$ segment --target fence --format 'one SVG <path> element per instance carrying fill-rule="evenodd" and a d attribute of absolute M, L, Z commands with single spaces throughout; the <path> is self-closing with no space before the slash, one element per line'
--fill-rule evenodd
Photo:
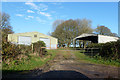
<path fill-rule="evenodd" d="M 99 54 L 100 49 L 98 48 L 76 48 L 73 50 L 79 50 L 81 54 L 82 53 L 83 53 L 90 56 L 95 56 L 93 55 Z"/>

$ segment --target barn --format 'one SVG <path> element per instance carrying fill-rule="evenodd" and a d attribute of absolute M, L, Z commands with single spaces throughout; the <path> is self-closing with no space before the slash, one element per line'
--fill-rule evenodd
<path fill-rule="evenodd" d="M 57 49 L 57 45 L 58 39 L 51 36 L 46 35 L 38 32 L 27 32 L 23 33 L 18 33 L 12 34 L 8 34 L 8 41 L 14 43 L 15 44 L 19 44 L 30 45 L 32 43 L 39 41 L 44 41 L 46 45 L 47 49 Z"/>
<path fill-rule="evenodd" d="M 77 40 L 81 40 L 90 41 L 93 43 L 104 43 L 114 41 L 116 41 L 120 38 L 116 37 L 110 36 L 95 34 L 91 33 L 92 34 L 85 33 L 83 34 L 81 34 L 81 35 L 74 38 L 73 41 L 74 46 L 75 44 L 76 39 Z"/>

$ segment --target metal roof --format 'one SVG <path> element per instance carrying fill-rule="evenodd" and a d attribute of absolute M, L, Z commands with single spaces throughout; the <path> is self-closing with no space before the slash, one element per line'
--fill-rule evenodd
<path fill-rule="evenodd" d="M 74 40 L 79 39 L 77 38 L 81 38 L 91 36 L 97 36 L 97 34 L 91 33 L 92 34 L 84 33 L 79 36 L 73 39 Z"/>

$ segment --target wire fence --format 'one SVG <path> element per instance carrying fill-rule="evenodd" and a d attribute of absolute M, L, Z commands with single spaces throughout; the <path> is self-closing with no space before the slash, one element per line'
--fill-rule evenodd
<path fill-rule="evenodd" d="M 83 53 L 90 56 L 95 56 L 93 55 L 99 54 L 100 49 L 98 48 L 73 48 L 73 50 L 79 50 L 81 54 L 82 53 Z"/>

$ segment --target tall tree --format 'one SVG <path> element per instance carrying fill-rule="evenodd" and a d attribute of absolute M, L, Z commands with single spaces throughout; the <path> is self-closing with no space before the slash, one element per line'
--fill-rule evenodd
<path fill-rule="evenodd" d="M 102 26 L 98 26 L 95 30 L 98 34 L 111 36 L 117 37 L 119 36 L 115 33 L 112 33 L 110 29 L 108 27 Z"/>
<path fill-rule="evenodd" d="M 66 44 L 68 46 L 72 43 L 72 39 L 75 37 L 76 37 L 78 30 L 77 32 L 78 29 L 76 21 L 75 21 L 71 19 L 66 21 L 65 21 L 61 24 L 57 26 L 56 30 L 51 34 L 56 37 L 57 37 L 60 44 L 62 45 Z"/>
<path fill-rule="evenodd" d="M 93 28 L 92 30 L 91 25 L 92 21 L 84 18 L 85 19 L 76 19 L 77 25 L 78 23 L 79 31 L 79 35 L 83 34 L 84 33 L 92 33 L 93 32 Z"/>
<path fill-rule="evenodd" d="M 111 33 L 110 29 L 104 26 L 98 26 L 95 30 L 98 34 L 105 35 L 110 35 Z"/>
<path fill-rule="evenodd" d="M 58 37 L 58 42 L 60 46 L 64 45 L 65 43 L 69 48 L 70 43 L 71 45 L 73 41 L 73 37 L 74 39 L 77 35 L 78 36 L 83 33 L 91 33 L 92 32 L 92 28 L 91 30 L 90 25 L 91 23 L 85 19 L 82 20 L 78 19 L 80 20 L 75 20 L 69 19 L 71 20 L 67 20 L 58 25 L 52 34 L 52 36 L 56 37 L 57 39 Z"/>
<path fill-rule="evenodd" d="M 92 21 L 84 18 L 85 19 L 76 19 L 77 25 L 78 23 L 79 31 L 78 35 L 80 35 L 84 33 L 92 33 L 93 31 L 92 27 L 91 29 L 92 24 L 91 26 Z M 80 46 L 86 44 L 86 41 L 84 41 L 80 40 L 75 43 L 79 44 L 79 47 L 82 47 Z"/>
<path fill-rule="evenodd" d="M 10 25 L 10 16 L 8 14 L 4 13 L 2 13 L 0 12 L 1 17 L 0 18 L 0 23 L 1 27 L 0 28 L 2 36 L 2 41 L 7 41 L 7 35 L 11 33 L 13 33 L 12 28 Z"/>
<path fill-rule="evenodd" d="M 64 20 L 58 19 L 59 20 L 55 20 L 53 23 L 52 28 L 53 26 L 53 32 L 55 30 L 57 26 L 64 22 Z"/>
<path fill-rule="evenodd" d="M 111 36 L 118 37 L 119 37 L 117 33 L 111 33 Z"/>

